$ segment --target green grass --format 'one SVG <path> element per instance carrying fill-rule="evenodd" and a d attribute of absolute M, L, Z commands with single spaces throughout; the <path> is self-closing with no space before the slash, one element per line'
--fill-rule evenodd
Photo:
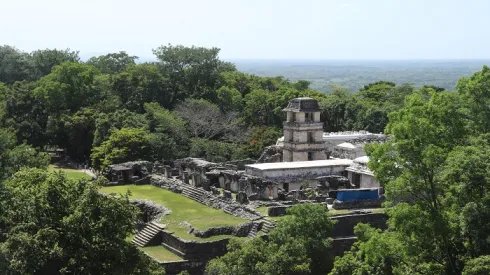
<path fill-rule="evenodd" d="M 175 261 L 179 261 L 183 260 L 182 258 L 174 254 L 162 246 L 151 246 L 147 247 L 143 247 L 139 249 L 145 252 L 152 257 L 160 261 L 164 262 Z"/>
<path fill-rule="evenodd" d="M 61 171 L 65 173 L 68 178 L 77 180 L 82 179 L 92 180 L 92 177 L 78 170 L 64 167 L 59 166 L 55 164 L 50 164 L 48 167 L 48 171 Z"/>
<path fill-rule="evenodd" d="M 161 222 L 167 225 L 167 230 L 174 233 L 177 236 L 187 240 L 206 241 L 217 240 L 230 237 L 230 235 L 215 236 L 207 238 L 200 238 L 188 233 L 185 227 L 179 224 L 185 220 L 194 227 L 200 230 L 204 230 L 211 227 L 226 226 L 234 226 L 248 221 L 247 220 L 230 215 L 222 211 L 204 205 L 183 196 L 164 189 L 149 185 L 124 185 L 122 186 L 116 186 L 102 187 L 100 191 L 106 193 L 125 194 L 127 190 L 131 190 L 131 197 L 137 199 L 148 199 L 163 205 L 167 208 L 172 211 L 170 215 L 163 217 Z"/>
<path fill-rule="evenodd" d="M 266 206 L 259 206 L 261 207 L 257 207 L 255 210 L 261 214 L 265 216 L 268 216 L 268 207 Z"/>

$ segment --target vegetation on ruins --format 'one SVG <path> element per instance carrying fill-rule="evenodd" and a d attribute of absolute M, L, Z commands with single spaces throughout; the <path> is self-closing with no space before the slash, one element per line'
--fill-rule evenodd
<path fill-rule="evenodd" d="M 325 122 L 325 131 L 366 130 L 373 132 L 382 132 L 388 120 L 388 113 L 402 107 L 404 96 L 414 91 L 410 85 L 397 86 L 393 83 L 381 81 L 367 85 L 358 92 L 353 94 L 338 86 L 332 87 L 333 92 L 328 95 L 311 89 L 307 81 L 291 82 L 281 77 L 260 77 L 239 72 L 233 64 L 218 59 L 219 49 L 168 45 L 155 49 L 156 62 L 138 63 L 137 58 L 124 52 L 114 53 L 92 58 L 85 62 L 80 61 L 77 52 L 66 50 L 39 50 L 32 53 L 26 53 L 9 46 L 0 46 L 0 121 L 3 128 L 10 129 L 16 134 L 17 144 L 26 143 L 41 151 L 46 145 L 62 147 L 72 159 L 81 162 L 90 161 L 93 167 L 101 170 L 113 161 L 119 162 L 143 159 L 152 161 L 178 158 L 187 156 L 202 157 L 218 162 L 235 159 L 258 158 L 264 146 L 273 144 L 280 135 L 284 115 L 282 111 L 290 99 L 302 96 L 309 96 L 319 100 Z"/>
<path fill-rule="evenodd" d="M 116 198 L 108 198 L 98 192 L 100 182 L 77 181 L 69 179 L 62 173 L 52 173 L 39 169 L 31 168 L 17 172 L 0 185 L 1 228 L 0 257 L 0 269 L 3 274 L 65 274 L 69 273 L 100 274 L 163 274 L 157 264 L 124 239 L 133 231 L 138 209 L 129 204 L 126 197 Z"/>
<path fill-rule="evenodd" d="M 359 240 L 349 253 L 336 260 L 332 274 L 487 274 L 487 267 L 477 267 L 475 263 L 484 264 L 490 254 L 490 165 L 490 137 L 483 118 L 488 108 L 490 70 L 485 66 L 482 71 L 468 78 L 462 78 L 458 84 L 458 93 L 437 91 L 433 89 L 421 89 L 406 98 L 404 107 L 390 114 L 386 131 L 392 138 L 384 144 L 374 144 L 367 148 L 371 159 L 369 165 L 386 191 L 389 220 L 389 229 L 383 232 L 364 225 L 357 225 L 357 233 Z"/>
<path fill-rule="evenodd" d="M 455 93 L 433 86 L 414 87 L 410 85 L 379 81 L 365 85 L 354 93 L 340 86 L 330 86 L 330 95 L 311 89 L 308 81 L 291 82 L 281 77 L 261 77 L 237 71 L 233 64 L 218 59 L 219 49 L 168 45 L 155 49 L 156 62 L 138 63 L 136 57 L 123 52 L 107 54 L 82 62 L 75 51 L 68 50 L 42 50 L 26 53 L 9 46 L 0 46 L 0 266 L 4 274 L 63 273 L 111 274 L 148 274 L 160 272 L 152 261 L 125 240 L 134 227 L 137 211 L 130 205 L 126 196 L 108 197 L 98 192 L 100 183 L 69 179 L 62 173 L 48 173 L 49 156 L 41 152 L 48 148 L 63 147 L 72 160 L 91 163 L 92 167 L 101 170 L 111 163 L 138 160 L 160 161 L 189 156 L 202 157 L 215 162 L 258 157 L 264 146 L 274 144 L 280 133 L 284 119 L 282 110 L 293 97 L 309 96 L 319 100 L 326 131 L 363 130 L 388 133 L 391 137 L 387 142 L 366 147 L 371 160 L 368 164 L 386 191 L 386 212 L 389 216 L 388 229 L 384 231 L 360 224 L 355 228 L 358 239 L 351 251 L 336 259 L 331 274 L 488 274 L 490 249 L 490 69 L 486 66 L 479 72 L 459 80 Z M 209 274 L 325 274 L 332 262 L 326 252 L 329 246 L 328 234 L 332 223 L 325 208 L 306 204 L 292 207 L 289 215 L 278 220 L 278 227 L 266 238 L 231 242 L 228 254 L 211 262 L 207 268 Z M 193 223 L 197 225 L 210 217 L 205 213 Z M 167 218 L 178 220 L 176 212 Z"/>
<path fill-rule="evenodd" d="M 232 240 L 228 246 L 229 252 L 224 256 L 210 261 L 206 268 L 206 274 L 213 275 L 221 275 L 276 274 L 326 274 L 331 263 L 327 252 L 331 242 L 329 234 L 334 222 L 329 217 L 327 209 L 323 205 L 313 204 L 299 204 L 288 209 L 288 215 L 279 220 L 276 227 L 268 235 L 266 239 L 256 238 L 248 241 Z"/>

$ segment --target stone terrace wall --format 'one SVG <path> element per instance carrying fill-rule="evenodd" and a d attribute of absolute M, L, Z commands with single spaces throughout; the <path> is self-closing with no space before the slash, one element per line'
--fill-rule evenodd
<path fill-rule="evenodd" d="M 167 275 L 173 275 L 178 274 L 182 271 L 187 270 L 190 274 L 197 275 L 204 274 L 204 270 L 205 268 L 206 262 L 200 261 L 195 261 L 183 260 L 185 261 L 165 262 L 159 262 L 160 266 L 164 267 Z"/>
<path fill-rule="evenodd" d="M 335 238 L 333 239 L 331 247 L 328 252 L 329 256 L 333 259 L 337 256 L 342 256 L 346 251 L 350 251 L 352 245 L 357 241 L 357 237 L 347 237 L 343 238 Z"/>
<path fill-rule="evenodd" d="M 354 226 L 361 222 L 369 224 L 376 228 L 385 229 L 387 228 L 387 224 L 386 224 L 388 217 L 385 213 L 368 213 L 366 214 L 357 214 L 337 216 L 332 217 L 332 219 L 337 221 L 332 230 L 332 237 L 354 236 Z"/>
<path fill-rule="evenodd" d="M 230 239 L 225 239 L 216 241 L 202 242 L 189 241 L 183 240 L 175 236 L 171 233 L 163 229 L 162 234 L 162 241 L 165 246 L 170 249 L 176 252 L 187 260 L 191 260 L 193 259 L 201 261 L 205 261 L 212 258 L 223 256 L 227 251 L 226 247 Z"/>

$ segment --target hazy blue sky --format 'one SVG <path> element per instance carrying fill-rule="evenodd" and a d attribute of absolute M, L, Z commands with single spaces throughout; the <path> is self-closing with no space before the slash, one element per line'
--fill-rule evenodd
<path fill-rule="evenodd" d="M 29 51 L 41 48 L 70 48 L 80 50 L 82 55 L 112 52 L 123 50 L 141 57 L 152 57 L 151 49 L 165 43 L 221 47 L 221 58 L 318 59 L 403 59 L 490 58 L 490 0 L 264 0 L 69 0 L 0 0 L 0 44 L 13 45 L 22 50 Z"/>

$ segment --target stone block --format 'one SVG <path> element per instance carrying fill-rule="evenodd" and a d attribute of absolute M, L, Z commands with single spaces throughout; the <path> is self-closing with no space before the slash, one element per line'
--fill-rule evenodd
<path fill-rule="evenodd" d="M 236 195 L 236 199 L 239 203 L 244 204 L 248 203 L 248 198 L 246 193 L 244 192 L 238 192 L 237 197 Z"/>
<path fill-rule="evenodd" d="M 287 210 L 290 206 L 272 206 L 268 208 L 268 216 L 272 216 L 270 217 L 277 216 L 281 216 L 286 214 Z"/>
<path fill-rule="evenodd" d="M 226 190 L 224 190 L 224 195 L 223 193 L 224 197 L 224 198 L 228 199 L 232 199 L 232 193 L 230 191 Z"/>

